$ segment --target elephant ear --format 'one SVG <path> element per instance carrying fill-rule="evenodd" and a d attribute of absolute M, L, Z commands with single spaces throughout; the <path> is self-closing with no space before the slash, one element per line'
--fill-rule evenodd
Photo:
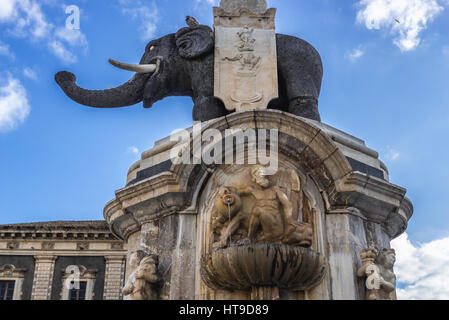
<path fill-rule="evenodd" d="M 187 59 L 192 59 L 197 58 L 211 51 L 214 47 L 214 35 L 212 29 L 207 26 L 199 25 L 192 27 L 184 28 L 180 30 L 176 33 L 176 43 L 178 50 L 180 56 Z"/>

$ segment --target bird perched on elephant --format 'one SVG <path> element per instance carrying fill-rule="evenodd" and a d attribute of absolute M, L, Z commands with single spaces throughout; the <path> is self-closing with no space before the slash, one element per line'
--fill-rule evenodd
<path fill-rule="evenodd" d="M 145 108 L 150 108 L 156 102 L 170 96 L 190 96 L 194 102 L 193 117 L 194 121 L 205 121 L 220 117 L 229 113 L 222 102 L 214 96 L 214 33 L 210 27 L 198 24 L 194 18 L 188 17 L 187 21 L 188 27 L 183 28 L 174 34 L 170 34 L 148 43 L 139 64 L 135 65 L 109 60 L 111 64 L 119 68 L 131 71 L 136 73 L 129 81 L 115 88 L 104 90 L 89 90 L 79 87 L 76 83 L 76 78 L 74 74 L 64 71 L 55 74 L 55 80 L 62 89 L 70 98 L 79 103 L 87 106 L 99 108 L 113 108 L 129 106 L 142 102 Z M 279 98 L 270 102 L 268 109 L 277 109 L 292 113 L 296 115 L 320 121 L 320 116 L 318 110 L 318 98 L 320 93 L 323 71 L 321 59 L 317 51 L 305 41 L 292 36 L 276 34 L 277 47 L 279 90 Z"/>

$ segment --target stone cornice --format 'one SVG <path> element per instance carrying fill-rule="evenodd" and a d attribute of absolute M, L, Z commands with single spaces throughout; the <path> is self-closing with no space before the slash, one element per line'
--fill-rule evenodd
<path fill-rule="evenodd" d="M 95 241 L 105 240 L 110 241 L 117 240 L 111 232 L 108 225 L 105 221 L 57 221 L 53 222 L 31 223 L 4 225 L 0 225 L 0 239 L 19 240 L 19 239 L 36 240 L 49 240 L 47 241 L 60 240 Z"/>
<path fill-rule="evenodd" d="M 330 211 L 350 206 L 358 209 L 366 220 L 382 224 L 392 238 L 404 230 L 414 210 L 409 200 L 405 198 L 406 190 L 387 181 L 361 172 L 355 171 L 329 131 L 313 122 L 281 111 L 268 110 L 260 111 L 238 112 L 207 122 L 202 129 L 202 133 L 209 129 L 217 129 L 225 138 L 228 134 L 227 129 L 234 131 L 252 129 L 277 129 L 279 133 L 279 161 L 288 162 L 310 176 L 327 199 Z M 123 239 L 140 230 L 141 225 L 168 215 L 182 214 L 187 208 L 192 215 L 196 212 L 196 195 L 215 167 L 202 164 L 191 164 L 173 163 L 171 167 L 153 176 L 137 182 L 116 192 L 116 198 L 105 206 L 104 216 L 116 236 Z M 365 147 L 363 142 L 354 138 L 355 143 L 359 145 L 361 150 L 354 148 L 354 152 L 363 152 L 374 158 L 376 154 Z M 345 143 L 350 147 L 349 141 L 339 141 Z M 190 153 L 197 151 L 191 148 Z M 159 150 L 167 150 L 165 146 Z"/>
<path fill-rule="evenodd" d="M 69 250 L 55 250 L 47 251 L 28 249 L 9 250 L 5 249 L 0 249 L 0 256 L 51 256 L 55 257 L 62 256 L 99 256 L 104 257 L 106 254 L 109 258 L 115 256 L 119 259 L 127 255 L 127 250 L 91 250 L 87 251 Z"/>
<path fill-rule="evenodd" d="M 336 208 L 350 206 L 358 209 L 366 220 L 381 224 L 386 232 L 392 239 L 404 232 L 413 213 L 413 206 L 410 201 L 405 196 L 407 190 L 383 180 L 358 172 L 352 172 L 336 182 L 336 189 L 334 194 L 330 197 L 329 201 L 331 205 L 329 212 L 335 212 Z"/>
<path fill-rule="evenodd" d="M 4 229 L 0 228 L 0 239 L 9 239 L 13 240 L 17 239 L 26 240 L 77 240 L 88 241 L 111 240 L 118 240 L 109 230 L 101 232 L 93 230 L 92 231 L 84 230 L 60 231 L 34 230 L 30 230 L 24 231 L 25 230 Z"/>

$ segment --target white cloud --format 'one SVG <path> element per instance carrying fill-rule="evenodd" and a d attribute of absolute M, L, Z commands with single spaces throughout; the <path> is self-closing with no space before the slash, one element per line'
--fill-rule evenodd
<path fill-rule="evenodd" d="M 393 43 L 403 51 L 410 51 L 416 49 L 421 42 L 420 33 L 427 28 L 427 24 L 433 20 L 438 14 L 444 10 L 441 0 L 360 0 L 356 5 L 358 9 L 357 16 L 357 22 L 365 25 L 369 29 L 373 29 L 377 30 L 384 29 L 389 31 L 394 37 Z"/>
<path fill-rule="evenodd" d="M 391 155 L 390 159 L 393 161 L 395 161 L 399 159 L 401 155 L 400 154 L 399 152 L 393 152 Z"/>
<path fill-rule="evenodd" d="M 37 80 L 37 76 L 36 72 L 32 69 L 28 67 L 24 68 L 23 72 L 24 76 L 32 80 Z"/>
<path fill-rule="evenodd" d="M 445 45 L 447 46 L 444 46 L 442 52 L 443 50 L 443 54 L 449 56 L 449 45 Z"/>
<path fill-rule="evenodd" d="M 365 53 L 365 51 L 359 45 L 359 47 L 346 54 L 346 59 L 347 59 L 354 62 L 355 61 L 362 57 Z"/>
<path fill-rule="evenodd" d="M 15 56 L 14 55 L 11 51 L 9 45 L 8 45 L 0 41 L 0 55 L 2 55 L 8 57 L 12 59 L 14 59 Z"/>
<path fill-rule="evenodd" d="M 220 1 L 221 0 L 194 0 L 198 3 L 206 3 L 210 5 L 218 6 Z"/>
<path fill-rule="evenodd" d="M 16 36 L 23 37 L 29 37 L 35 39 L 39 39 L 47 37 L 53 27 L 53 25 L 47 22 L 39 4 L 33 0 L 2 0 L 0 7 L 0 22 L 9 23 L 12 27 L 9 32 Z"/>
<path fill-rule="evenodd" d="M 404 153 L 401 152 L 389 146 L 386 146 L 382 153 L 382 158 L 388 161 L 394 162 L 395 161 L 401 160 L 404 156 Z"/>
<path fill-rule="evenodd" d="M 23 123 L 29 114 L 31 109 L 27 97 L 27 93 L 20 81 L 8 75 L 6 82 L 3 86 L 0 86 L 0 132 L 7 132 L 17 127 L 21 123 Z"/>
<path fill-rule="evenodd" d="M 0 23 L 8 25 L 7 33 L 12 36 L 26 38 L 33 42 L 40 41 L 45 41 L 51 53 L 67 63 L 73 63 L 77 61 L 77 57 L 73 52 L 75 46 L 86 50 L 88 45 L 85 35 L 79 30 L 70 30 L 64 27 L 55 28 L 53 24 L 48 21 L 42 10 L 41 5 L 52 5 L 50 1 L 46 1 L 26 0 L 0 0 Z M 64 11 L 60 14 L 65 14 L 65 6 Z"/>
<path fill-rule="evenodd" d="M 159 15 L 158 8 L 155 2 L 153 1 L 150 3 L 147 2 L 143 3 L 139 0 L 119 0 L 119 4 L 121 5 L 122 12 L 126 14 L 139 21 L 141 26 L 140 25 L 139 31 L 141 32 L 141 36 L 142 40 L 146 41 L 151 40 L 155 36 L 157 29 L 157 24 L 159 21 Z"/>
<path fill-rule="evenodd" d="M 88 46 L 88 42 L 85 35 L 79 30 L 73 30 L 63 27 L 59 28 L 55 31 L 55 37 L 68 43 L 69 45 L 74 46 L 86 47 Z"/>
<path fill-rule="evenodd" d="M 139 149 L 137 147 L 133 146 L 129 147 L 128 146 L 127 152 L 130 153 L 135 154 L 133 155 L 138 155 L 139 153 Z"/>
<path fill-rule="evenodd" d="M 2 0 L 0 3 L 0 21 L 8 19 L 12 16 L 15 11 L 16 0 Z"/>
<path fill-rule="evenodd" d="M 399 287 L 397 291 L 398 298 L 404 300 L 438 300 L 449 299 L 449 237 L 433 241 L 416 246 L 412 244 L 406 233 L 392 241 L 392 247 L 396 250 L 397 260 L 396 264 L 394 268 L 396 273 Z"/>
<path fill-rule="evenodd" d="M 59 41 L 55 40 L 51 41 L 48 45 L 51 52 L 56 56 L 65 62 L 71 64 L 71 63 L 75 63 L 77 61 L 77 57 L 64 46 L 64 44 Z"/>

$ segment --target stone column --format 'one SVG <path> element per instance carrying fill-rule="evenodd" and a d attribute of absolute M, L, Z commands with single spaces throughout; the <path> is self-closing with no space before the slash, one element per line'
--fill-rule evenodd
<path fill-rule="evenodd" d="M 177 239 L 175 248 L 172 252 L 171 278 L 170 293 L 170 299 L 177 300 L 195 300 L 195 283 L 196 239 L 197 235 L 196 230 L 196 216 L 190 215 L 179 215 L 178 230 Z"/>
<path fill-rule="evenodd" d="M 55 263 L 57 256 L 35 256 L 35 269 L 31 300 L 51 300 L 51 292 L 54 270 Z"/>
<path fill-rule="evenodd" d="M 123 296 L 122 293 L 122 289 L 124 284 L 125 262 L 125 256 L 105 256 L 106 264 L 105 280 L 104 295 L 103 300 L 122 300 Z"/>
<path fill-rule="evenodd" d="M 361 266 L 359 255 L 360 251 L 367 247 L 365 231 L 362 218 L 356 215 L 356 211 L 349 209 L 342 209 L 329 212 L 326 217 L 326 222 L 329 253 L 329 267 L 331 279 L 332 300 L 364 300 L 364 292 L 363 285 L 360 287 L 360 281 L 357 277 L 357 271 Z"/>

